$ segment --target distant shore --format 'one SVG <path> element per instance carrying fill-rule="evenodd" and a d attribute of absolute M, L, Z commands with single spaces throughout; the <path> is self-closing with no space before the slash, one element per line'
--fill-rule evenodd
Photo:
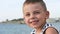
<path fill-rule="evenodd" d="M 6 21 L 4 21 L 0 22 L 1 23 L 11 23 L 16 24 L 14 23 L 19 24 L 25 24 L 24 19 L 22 18 L 18 18 L 20 19 L 16 19 L 10 20 L 6 19 Z M 54 18 L 50 18 L 46 20 L 48 21 L 46 22 L 52 23 L 56 23 L 60 22 L 60 18 L 56 19 Z"/>

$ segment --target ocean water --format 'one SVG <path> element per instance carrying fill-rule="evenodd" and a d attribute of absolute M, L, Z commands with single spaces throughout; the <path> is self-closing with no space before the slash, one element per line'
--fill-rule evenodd
<path fill-rule="evenodd" d="M 29 27 L 25 24 L 0 24 L 0 34 L 30 34 L 30 33 L 32 30 L 33 29 Z M 60 31 L 60 23 L 52 23 L 55 28 L 59 30 L 57 31 Z"/>

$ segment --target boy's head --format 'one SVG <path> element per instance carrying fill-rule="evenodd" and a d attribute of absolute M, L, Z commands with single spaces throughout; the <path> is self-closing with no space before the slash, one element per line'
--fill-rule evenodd
<path fill-rule="evenodd" d="M 46 19 L 49 18 L 49 12 L 47 11 L 45 3 L 44 4 L 43 0 L 26 0 L 23 5 L 23 10 L 25 23 L 30 26 L 34 28 L 38 28 L 43 26 L 46 22 Z"/>

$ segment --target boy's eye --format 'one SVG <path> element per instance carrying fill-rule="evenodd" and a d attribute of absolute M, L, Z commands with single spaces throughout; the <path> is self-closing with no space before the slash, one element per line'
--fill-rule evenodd
<path fill-rule="evenodd" d="M 36 11 L 35 10 L 34 14 L 40 14 L 42 12 Z"/>
<path fill-rule="evenodd" d="M 26 14 L 25 16 L 30 16 L 30 14 Z"/>

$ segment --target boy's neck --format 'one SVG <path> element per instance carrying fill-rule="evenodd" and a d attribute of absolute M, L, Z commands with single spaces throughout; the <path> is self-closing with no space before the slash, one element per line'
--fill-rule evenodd
<path fill-rule="evenodd" d="M 36 28 L 36 34 L 40 33 L 39 34 L 40 34 L 41 30 L 42 32 L 42 28 L 38 28 L 37 30 Z"/>
<path fill-rule="evenodd" d="M 36 34 L 40 33 L 39 34 L 41 33 L 43 28 L 45 24 L 44 24 L 40 27 L 36 28 Z"/>

